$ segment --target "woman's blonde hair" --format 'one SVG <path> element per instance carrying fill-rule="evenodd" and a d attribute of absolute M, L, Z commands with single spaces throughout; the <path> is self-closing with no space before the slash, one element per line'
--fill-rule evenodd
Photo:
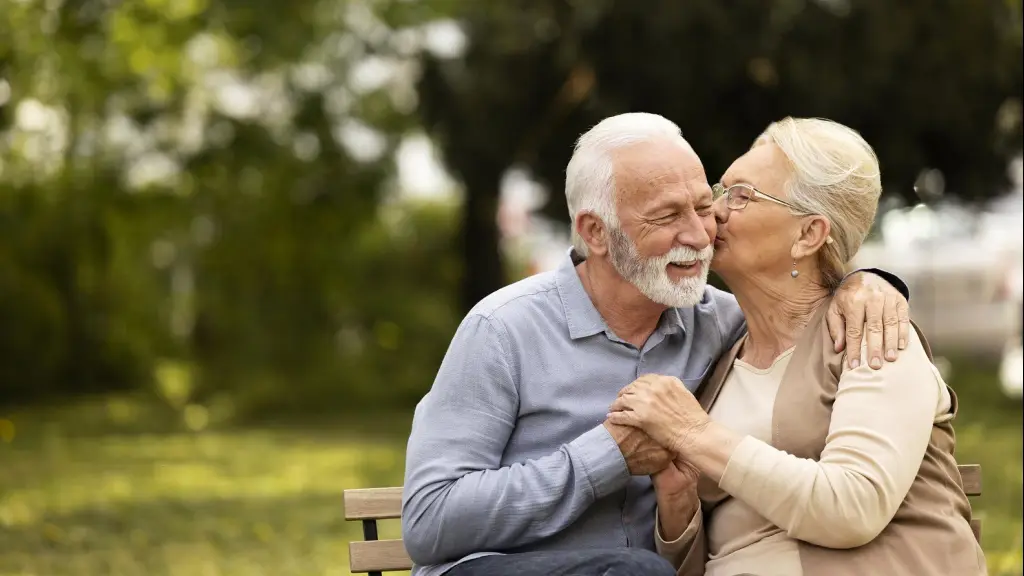
<path fill-rule="evenodd" d="M 823 282 L 830 292 L 836 290 L 847 272 L 847 265 L 857 252 L 873 223 L 881 190 L 880 170 L 877 158 L 872 148 L 857 131 L 827 119 L 788 117 L 770 125 L 756 140 L 754 146 L 771 143 L 779 147 L 791 163 L 793 174 L 787 184 L 788 201 L 805 212 L 824 216 L 830 221 L 832 242 L 823 244 L 818 255 Z"/>

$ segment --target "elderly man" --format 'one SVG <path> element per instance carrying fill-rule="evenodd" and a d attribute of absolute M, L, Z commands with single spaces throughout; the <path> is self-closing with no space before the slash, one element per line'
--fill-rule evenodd
<path fill-rule="evenodd" d="M 606 422 L 606 412 L 620 390 L 645 372 L 677 376 L 693 391 L 716 359 L 743 333 L 744 320 L 733 296 L 705 285 L 716 231 L 711 190 L 700 161 L 675 124 L 657 115 L 636 113 L 607 118 L 580 138 L 567 168 L 566 196 L 573 223 L 573 247 L 560 269 L 528 278 L 486 297 L 463 319 L 431 389 L 417 407 L 408 445 L 403 513 L 403 536 L 417 576 L 591 575 L 672 575 L 672 567 L 654 553 L 655 494 L 650 476 L 665 469 L 671 457 L 642 433 Z M 870 364 L 880 368 L 884 332 L 885 350 L 897 349 L 897 324 L 906 320 L 907 302 L 890 284 L 900 281 L 860 272 L 847 279 L 829 316 L 836 344 L 859 356 L 861 331 L 867 318 Z"/>

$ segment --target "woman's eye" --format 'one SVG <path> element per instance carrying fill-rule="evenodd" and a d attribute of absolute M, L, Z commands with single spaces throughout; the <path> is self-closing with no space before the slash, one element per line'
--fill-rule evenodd
<path fill-rule="evenodd" d="M 711 215 L 713 212 L 713 205 L 706 205 L 708 206 L 699 207 L 697 210 L 698 215 L 702 216 L 702 217 Z"/>

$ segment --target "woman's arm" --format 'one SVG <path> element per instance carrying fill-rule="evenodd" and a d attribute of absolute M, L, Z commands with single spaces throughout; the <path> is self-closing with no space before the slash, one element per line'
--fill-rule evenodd
<path fill-rule="evenodd" d="M 707 552 L 703 518 L 703 510 L 698 500 L 695 508 L 688 502 L 675 503 L 665 502 L 659 496 L 656 514 L 656 548 L 659 554 L 670 562 L 677 570 L 677 576 L 703 576 Z"/>
<path fill-rule="evenodd" d="M 722 489 L 742 501 L 796 539 L 831 548 L 851 548 L 869 543 L 886 527 L 910 489 L 925 454 L 939 402 L 949 403 L 947 392 L 924 351 L 916 332 L 911 330 L 907 349 L 896 362 L 885 363 L 879 371 L 863 366 L 844 372 L 839 383 L 826 445 L 818 462 L 793 456 L 751 437 L 743 437 L 711 421 L 682 447 L 683 457 L 719 484 Z"/>
<path fill-rule="evenodd" d="M 679 576 L 702 575 L 705 555 L 702 511 L 697 490 L 700 473 L 686 462 L 672 462 L 663 470 L 651 476 L 657 503 L 655 523 L 656 545 L 658 553 L 671 562 L 679 571 Z"/>

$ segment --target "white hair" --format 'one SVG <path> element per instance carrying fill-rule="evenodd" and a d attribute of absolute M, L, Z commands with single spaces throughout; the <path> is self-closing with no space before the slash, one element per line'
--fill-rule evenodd
<path fill-rule="evenodd" d="M 779 147 L 790 162 L 793 173 L 787 184 L 789 202 L 808 213 L 822 215 L 830 221 L 832 242 L 824 244 L 819 252 L 819 264 L 826 287 L 833 291 L 837 288 L 845 274 L 848 262 L 856 255 L 874 220 L 881 191 L 880 169 L 876 155 L 871 147 L 858 132 L 841 124 L 825 119 L 811 118 L 786 118 L 770 125 L 753 145 L 772 143 Z"/>
<path fill-rule="evenodd" d="M 604 119 L 581 136 L 577 141 L 566 171 L 565 193 L 572 224 L 571 233 L 573 247 L 582 256 L 588 256 L 587 246 L 576 230 L 577 219 L 582 213 L 589 212 L 600 218 L 609 229 L 617 229 L 619 225 L 616 208 L 614 169 L 612 153 L 616 150 L 640 143 L 661 139 L 676 140 L 688 149 L 693 150 L 682 136 L 680 128 L 674 123 L 659 115 L 648 113 L 625 113 Z"/>

